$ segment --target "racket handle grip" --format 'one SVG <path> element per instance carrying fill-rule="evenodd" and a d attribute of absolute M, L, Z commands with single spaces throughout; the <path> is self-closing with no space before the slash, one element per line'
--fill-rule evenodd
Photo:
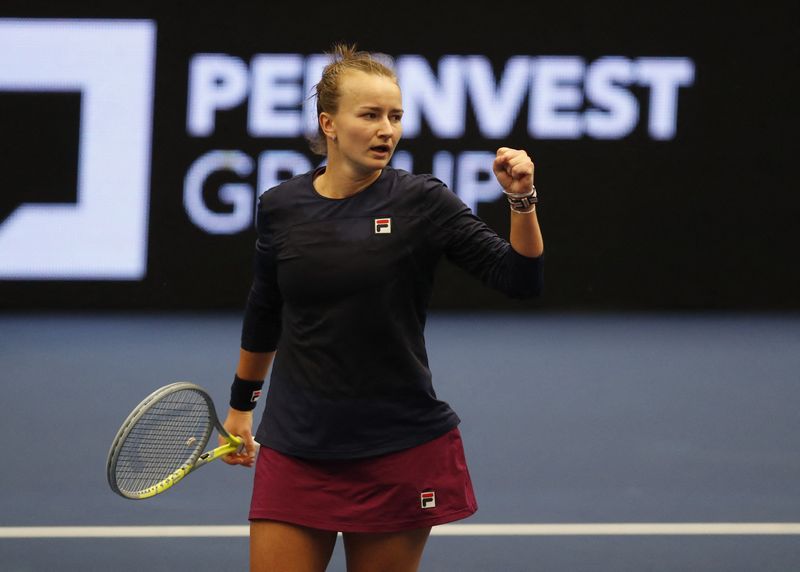
<path fill-rule="evenodd" d="M 194 466 L 196 468 L 220 457 L 239 450 L 244 446 L 244 442 L 240 437 L 234 436 L 230 436 L 230 441 L 227 443 L 216 448 L 201 454 Z"/>

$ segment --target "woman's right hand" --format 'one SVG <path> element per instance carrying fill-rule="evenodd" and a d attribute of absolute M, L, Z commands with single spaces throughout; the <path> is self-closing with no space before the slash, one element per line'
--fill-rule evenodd
<path fill-rule="evenodd" d="M 222 426 L 232 435 L 240 437 L 243 441 L 243 449 L 226 455 L 221 458 L 225 463 L 232 465 L 240 465 L 248 467 L 252 467 L 254 463 L 258 447 L 257 443 L 253 439 L 252 433 L 253 411 L 242 411 L 230 408 L 227 417 Z M 224 438 L 219 438 L 220 445 L 224 445 L 226 442 Z"/>

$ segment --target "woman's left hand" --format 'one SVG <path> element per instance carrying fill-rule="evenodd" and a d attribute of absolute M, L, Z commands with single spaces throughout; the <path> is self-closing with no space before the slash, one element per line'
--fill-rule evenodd
<path fill-rule="evenodd" d="M 493 171 L 499 183 L 506 192 L 516 194 L 525 194 L 530 192 L 533 185 L 534 167 L 533 161 L 524 150 L 517 150 L 505 147 L 501 147 L 497 151 L 496 157 L 493 163 Z"/>

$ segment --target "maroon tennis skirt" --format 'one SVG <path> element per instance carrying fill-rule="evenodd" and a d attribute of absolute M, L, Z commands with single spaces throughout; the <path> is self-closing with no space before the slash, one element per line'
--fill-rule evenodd
<path fill-rule="evenodd" d="M 250 513 L 250 520 L 266 519 L 287 522 L 318 529 L 345 532 L 394 532 L 443 524 L 465 518 L 476 512 L 477 506 L 458 428 L 454 428 L 442 436 L 415 447 L 383 455 L 360 459 L 332 460 L 303 459 L 286 455 L 262 446 L 258 455 Z"/>

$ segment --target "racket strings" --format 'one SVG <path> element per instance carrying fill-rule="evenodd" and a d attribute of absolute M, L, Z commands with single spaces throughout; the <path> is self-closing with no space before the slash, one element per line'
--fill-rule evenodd
<path fill-rule="evenodd" d="M 192 464 L 202 452 L 211 434 L 212 424 L 211 416 L 207 402 L 197 391 L 181 390 L 169 394 L 151 404 L 130 429 L 120 449 L 114 472 L 117 486 L 121 491 L 140 492 L 160 482 L 186 463 Z"/>

